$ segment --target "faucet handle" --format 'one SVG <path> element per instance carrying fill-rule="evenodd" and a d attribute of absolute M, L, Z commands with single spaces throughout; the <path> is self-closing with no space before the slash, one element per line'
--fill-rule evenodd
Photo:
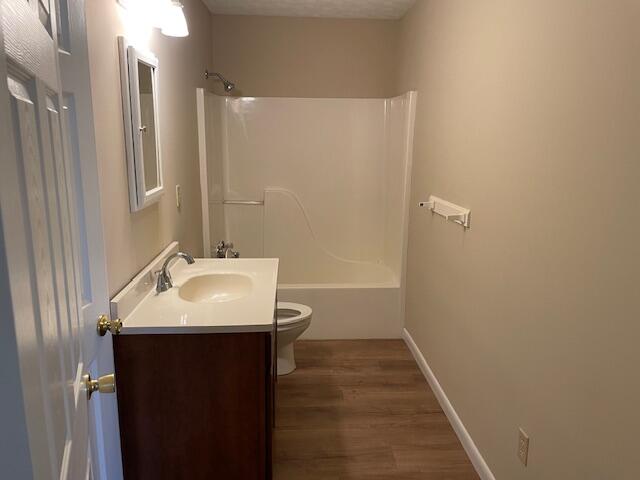
<path fill-rule="evenodd" d="M 171 279 L 166 277 L 166 276 L 162 273 L 158 275 L 156 286 L 156 293 L 160 293 L 164 292 L 168 290 L 173 287 Z"/>
<path fill-rule="evenodd" d="M 217 258 L 227 258 L 229 250 L 233 249 L 234 245 L 233 246 L 233 242 L 227 242 L 224 240 L 220 240 L 216 245 L 215 249 L 215 253 Z"/>
<path fill-rule="evenodd" d="M 162 277 L 171 279 L 171 275 L 169 271 L 170 270 L 166 270 L 166 271 L 162 269 L 158 270 L 152 271 L 154 279 L 157 281 Z"/>
<path fill-rule="evenodd" d="M 172 288 L 173 284 L 171 275 L 169 271 L 164 269 L 160 269 L 162 270 L 155 271 L 156 277 L 156 292 L 159 293 L 164 292 Z"/>

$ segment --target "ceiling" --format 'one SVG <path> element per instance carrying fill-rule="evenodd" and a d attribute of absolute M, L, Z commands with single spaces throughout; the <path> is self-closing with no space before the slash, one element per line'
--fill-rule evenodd
<path fill-rule="evenodd" d="M 233 15 L 253 15 L 276 16 L 312 17 L 345 18 L 382 19 L 400 19 L 417 0 L 203 0 L 214 14 Z"/>

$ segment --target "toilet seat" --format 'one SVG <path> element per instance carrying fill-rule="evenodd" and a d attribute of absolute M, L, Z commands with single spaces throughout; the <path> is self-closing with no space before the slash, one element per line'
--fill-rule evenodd
<path fill-rule="evenodd" d="M 306 305 L 288 302 L 277 302 L 277 323 L 278 327 L 288 327 L 303 322 L 311 317 L 312 313 L 312 309 Z"/>

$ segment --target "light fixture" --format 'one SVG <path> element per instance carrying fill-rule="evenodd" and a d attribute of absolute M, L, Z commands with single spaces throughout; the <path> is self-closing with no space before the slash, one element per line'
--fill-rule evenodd
<path fill-rule="evenodd" d="M 185 37 L 189 35 L 188 28 L 181 1 L 177 0 L 117 0 L 122 7 L 127 12 L 128 22 L 136 25 L 138 30 L 143 27 L 154 27 L 159 28 L 164 35 L 175 37 Z"/>
<path fill-rule="evenodd" d="M 185 37 L 189 35 L 187 23 L 183 10 L 183 6 L 181 2 L 177 0 L 172 0 L 165 8 L 163 22 L 162 20 L 161 31 L 164 35 L 175 37 Z"/>

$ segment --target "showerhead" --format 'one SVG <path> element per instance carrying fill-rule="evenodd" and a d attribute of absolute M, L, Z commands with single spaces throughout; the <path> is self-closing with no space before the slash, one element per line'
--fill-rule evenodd
<path fill-rule="evenodd" d="M 234 83 L 229 81 L 219 73 L 215 72 L 210 72 L 207 70 L 205 70 L 205 79 L 209 79 L 211 77 L 215 77 L 219 79 L 223 84 L 223 85 L 225 92 L 230 92 L 234 90 L 235 89 L 235 85 Z"/>

